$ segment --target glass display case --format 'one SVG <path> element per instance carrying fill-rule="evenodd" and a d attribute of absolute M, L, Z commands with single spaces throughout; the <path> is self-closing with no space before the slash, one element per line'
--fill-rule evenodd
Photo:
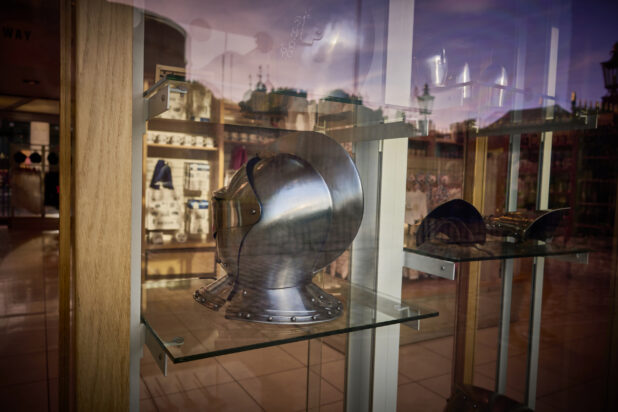
<path fill-rule="evenodd" d="M 574 331 L 572 302 L 586 300 L 608 323 L 612 255 L 617 176 L 608 137 L 615 137 L 618 102 L 612 88 L 599 104 L 582 103 L 603 92 L 603 79 L 577 66 L 589 50 L 608 52 L 616 38 L 579 48 L 592 35 L 577 24 L 583 5 L 578 2 L 457 5 L 451 2 L 354 1 L 257 4 L 240 0 L 222 3 L 147 1 L 134 11 L 134 90 L 141 94 L 134 100 L 134 136 L 142 147 L 142 231 L 141 318 L 147 346 L 164 375 L 173 364 L 305 341 L 305 410 L 319 410 L 326 400 L 324 354 L 333 349 L 342 356 L 339 373 L 344 376 L 333 410 L 393 410 L 415 404 L 404 391 L 431 387 L 443 406 L 474 386 L 511 398 L 514 403 L 532 409 L 567 403 L 568 393 L 557 401 L 546 387 L 547 321 Z M 212 193 L 224 187 L 236 190 L 235 179 L 246 169 L 248 185 L 254 187 L 252 166 L 288 150 L 284 142 L 304 132 L 320 133 L 335 141 L 353 159 L 362 187 L 362 222 L 353 240 L 333 262 L 315 266 L 313 282 L 342 302 L 341 317 L 324 323 L 285 325 L 252 322 L 247 313 L 239 313 L 240 321 L 200 303 L 195 291 L 223 279 L 240 277 L 241 256 L 230 266 L 221 256 L 221 229 L 225 223 L 251 231 L 242 201 L 232 217 L 214 209 Z M 521 239 L 510 233 L 485 235 L 489 219 L 520 211 L 535 212 L 569 207 L 559 226 L 541 238 Z M 457 213 L 442 222 L 424 223 L 436 232 L 430 242 L 418 243 L 417 232 L 432 210 L 452 199 L 464 199 L 479 213 L 483 238 L 466 237 Z M 408 355 L 420 345 L 449 365 L 416 380 Z M 589 288 L 606 290 L 599 308 L 580 295 L 582 280 L 577 273 L 592 273 Z M 557 393 L 585 383 L 572 369 L 566 371 L 569 383 L 552 389 Z M 301 177 L 281 168 L 282 188 L 301 184 Z M 571 340 L 559 340 L 562 359 L 570 359 Z M 289 240 L 309 249 L 309 237 L 293 236 Z M 480 363 L 482 347 L 493 353 L 493 358 Z M 549 367 L 551 374 L 562 373 L 559 362 Z M 568 311 L 558 311 L 564 297 Z M 306 231 L 313 234 L 316 228 L 307 222 Z M 548 290 L 563 293 L 548 299 Z M 257 194 L 260 209 L 267 203 Z M 573 79 L 593 79 L 584 85 Z M 600 345 L 608 351 L 609 338 Z"/>

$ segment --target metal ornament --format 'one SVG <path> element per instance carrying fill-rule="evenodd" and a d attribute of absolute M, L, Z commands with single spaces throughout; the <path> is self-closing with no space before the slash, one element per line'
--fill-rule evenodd
<path fill-rule="evenodd" d="M 562 219 L 569 213 L 570 207 L 551 210 L 525 211 L 510 212 L 500 216 L 490 216 L 485 218 L 486 227 L 489 234 L 500 236 L 507 236 L 512 237 L 519 241 L 531 239 L 545 241 L 551 240 Z"/>
<path fill-rule="evenodd" d="M 428 241 L 434 239 L 453 244 L 468 244 L 485 243 L 486 234 L 503 237 L 510 237 L 519 242 L 530 240 L 548 241 L 552 239 L 563 218 L 568 214 L 570 208 L 562 208 L 550 210 L 508 212 L 502 215 L 482 217 L 473 205 L 461 199 L 454 199 L 440 205 L 430 212 L 422 221 L 416 233 L 416 245 L 419 246 Z"/>
<path fill-rule="evenodd" d="M 461 199 L 454 199 L 440 205 L 430 212 L 422 221 L 416 233 L 416 245 L 419 246 L 429 240 L 435 239 L 439 239 L 448 243 L 465 244 L 484 243 L 486 238 L 486 229 L 481 215 L 473 205 Z"/>
<path fill-rule="evenodd" d="M 358 232 L 363 212 L 363 193 L 357 169 L 347 152 L 336 142 L 323 134 L 312 132 L 298 132 L 281 137 L 267 152 L 251 159 L 233 177 L 229 185 L 214 193 L 212 202 L 218 258 L 227 275 L 194 293 L 194 299 L 210 309 L 217 310 L 226 305 L 226 318 L 257 322 L 287 324 L 324 322 L 335 318 L 342 314 L 341 302 L 312 283 L 313 275 L 334 260 L 345 251 Z"/>

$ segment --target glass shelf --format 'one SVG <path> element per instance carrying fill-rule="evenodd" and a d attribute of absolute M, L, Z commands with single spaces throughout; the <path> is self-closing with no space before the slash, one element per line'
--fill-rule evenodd
<path fill-rule="evenodd" d="M 367 289 L 324 275 L 325 282 L 319 283 L 324 290 L 340 299 L 343 303 L 343 312 L 340 317 L 332 321 L 307 325 L 276 325 L 225 319 L 225 309 L 215 312 L 195 302 L 192 297 L 195 290 L 209 283 L 201 279 L 170 280 L 149 282 L 143 285 L 143 299 L 142 320 L 153 336 L 156 342 L 175 363 L 183 362 L 270 346 L 406 322 L 438 316 L 438 312 L 421 308 L 409 301 L 399 301 L 373 292 Z"/>
<path fill-rule="evenodd" d="M 419 246 L 415 244 L 414 237 L 407 236 L 404 251 L 451 262 L 463 262 L 533 257 L 574 255 L 576 260 L 581 261 L 585 254 L 590 253 L 590 249 L 580 245 L 568 244 L 563 244 L 559 242 L 547 243 L 541 241 L 531 240 L 523 242 L 513 242 L 489 236 L 487 241 L 483 244 L 460 245 L 438 241 L 432 241 L 426 242 Z"/>

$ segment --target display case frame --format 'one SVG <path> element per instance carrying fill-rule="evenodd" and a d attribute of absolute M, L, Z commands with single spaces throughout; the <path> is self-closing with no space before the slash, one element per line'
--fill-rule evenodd
<path fill-rule="evenodd" d="M 544 258 L 568 259 L 578 263 L 587 264 L 589 249 L 575 245 L 564 246 L 540 243 L 518 244 L 508 240 L 501 240 L 488 246 L 493 252 L 484 256 L 472 253 L 469 249 L 453 247 L 446 251 L 401 247 L 405 240 L 399 234 L 403 222 L 408 139 L 418 133 L 403 122 L 356 124 L 356 117 L 352 114 L 352 128 L 324 127 L 322 131 L 340 142 L 353 142 L 358 170 L 365 182 L 371 182 L 365 194 L 366 204 L 363 225 L 352 247 L 352 284 L 368 289 L 376 296 L 383 296 L 396 302 L 401 293 L 401 268 L 406 267 L 449 279 L 457 282 L 457 312 L 453 387 L 460 383 L 470 383 L 473 367 L 468 359 L 474 344 L 476 303 L 473 298 L 478 291 L 479 261 L 502 260 L 501 307 L 496 392 L 505 393 L 508 350 L 502 342 L 508 342 L 508 332 L 514 258 L 534 257 L 526 404 L 533 409 L 535 405 L 544 264 Z M 537 124 L 524 124 L 515 116 L 512 122 L 497 128 L 478 128 L 467 137 L 465 144 L 466 161 L 464 198 L 475 205 L 482 205 L 486 179 L 484 163 L 487 155 L 487 138 L 508 135 L 510 147 L 508 169 L 507 212 L 516 209 L 520 143 L 522 133 L 542 133 L 539 168 L 537 208 L 546 209 L 549 196 L 549 188 L 552 135 L 553 131 L 596 128 L 595 113 L 585 113 L 569 119 L 554 119 L 550 105 L 546 104 L 547 117 Z M 397 356 L 392 353 L 398 346 L 399 330 L 391 324 L 417 319 L 404 317 L 394 321 L 377 320 L 357 328 L 342 328 L 336 333 L 350 333 L 348 342 L 346 407 L 350 410 L 394 410 L 396 403 Z M 190 361 L 189 357 L 175 356 L 172 349 L 180 343 L 167 339 L 148 320 L 143 309 L 139 317 L 144 323 L 141 328 L 146 343 L 164 371 L 167 357 L 176 362 Z M 400 71 L 388 71 L 395 63 L 395 52 L 386 57 L 386 100 L 388 104 L 406 106 L 409 97 L 397 89 L 410 89 L 410 79 L 401 73 L 411 73 L 411 61 L 396 61 L 405 67 Z M 412 28 L 406 26 L 406 18 L 413 17 L 413 5 L 394 5 L 391 13 L 401 16 L 389 22 L 388 29 L 393 38 L 410 38 L 410 44 L 389 46 L 395 51 L 409 46 L 411 51 Z M 255 127 L 229 124 L 222 122 L 203 127 L 217 128 L 223 137 L 223 130 Z M 229 350 L 204 352 L 203 357 L 255 348 L 250 345 L 239 345 Z M 308 410 L 316 391 L 315 386 L 308 379 Z M 319 339 L 321 333 L 309 333 L 292 339 Z M 555 95 L 555 86 L 548 83 L 545 97 Z M 152 111 L 148 110 L 133 123 L 145 122 Z M 275 137 L 286 130 L 264 128 Z M 549 64 L 549 77 L 555 79 L 555 65 Z M 149 100 L 135 103 L 141 108 L 151 107 Z M 274 339 L 267 345 L 275 345 L 291 341 Z M 376 254 L 366 254 L 369 244 Z M 139 81 L 134 80 L 134 91 L 139 88 Z M 454 87 L 474 86 L 465 82 Z M 147 94 L 161 100 L 161 94 Z M 523 92 L 516 84 L 512 91 Z M 315 348 L 309 345 L 310 358 Z M 549 62 L 555 49 L 550 49 Z M 140 42 L 139 33 L 133 40 Z M 137 20 L 141 11 L 135 10 Z"/>

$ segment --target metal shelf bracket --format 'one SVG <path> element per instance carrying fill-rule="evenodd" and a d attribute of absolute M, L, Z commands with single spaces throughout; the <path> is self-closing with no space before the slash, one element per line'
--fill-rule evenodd
<path fill-rule="evenodd" d="M 435 258 L 414 253 L 406 250 L 404 253 L 404 267 L 417 270 L 423 272 L 450 280 L 455 280 L 455 263 L 445 260 Z"/>

